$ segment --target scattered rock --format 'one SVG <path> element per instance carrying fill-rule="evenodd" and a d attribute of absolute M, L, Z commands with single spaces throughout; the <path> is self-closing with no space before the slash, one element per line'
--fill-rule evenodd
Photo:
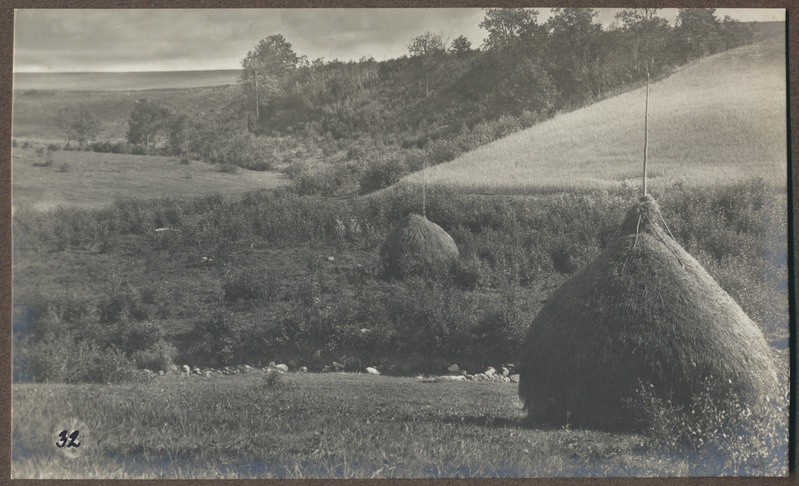
<path fill-rule="evenodd" d="M 364 370 L 369 374 L 376 375 L 380 375 L 380 373 L 376 368 L 372 367 L 368 367 Z"/>
<path fill-rule="evenodd" d="M 305 366 L 301 366 L 298 371 L 304 373 L 308 372 L 308 368 Z"/>
<path fill-rule="evenodd" d="M 332 256 L 328 256 L 327 259 L 328 261 L 333 262 L 335 261 L 335 258 Z"/>
<path fill-rule="evenodd" d="M 254 371 L 254 370 L 251 366 L 247 365 L 245 365 L 244 364 L 243 369 L 245 373 L 250 373 Z"/>
<path fill-rule="evenodd" d="M 517 383 L 519 382 L 519 374 L 513 374 L 509 376 L 509 378 L 510 382 Z"/>
<path fill-rule="evenodd" d="M 510 375 L 510 370 L 506 367 L 503 366 L 501 370 L 502 372 L 502 376 L 506 377 Z"/>
<path fill-rule="evenodd" d="M 211 377 L 213 374 L 213 372 L 209 370 L 207 370 L 204 372 L 204 376 L 207 378 Z"/>
<path fill-rule="evenodd" d="M 336 371 L 340 371 L 340 370 L 345 368 L 346 367 L 342 364 L 335 361 L 332 364 L 332 365 L 335 370 Z"/>
<path fill-rule="evenodd" d="M 289 368 L 286 364 L 278 364 L 274 366 L 274 368 L 281 371 L 286 372 L 290 369 Z"/>
<path fill-rule="evenodd" d="M 451 364 L 447 369 L 448 372 L 454 374 L 459 373 L 460 371 L 460 369 L 458 365 L 456 364 Z"/>
<path fill-rule="evenodd" d="M 158 373 L 159 376 L 163 376 L 165 374 L 163 370 L 159 370 Z"/>
<path fill-rule="evenodd" d="M 186 375 L 190 374 L 191 370 L 189 366 L 184 364 L 182 367 L 182 369 L 183 373 L 188 374 Z"/>
<path fill-rule="evenodd" d="M 267 368 L 272 368 L 276 367 L 276 363 L 273 361 L 272 361 L 268 364 Z"/>
<path fill-rule="evenodd" d="M 178 368 L 177 365 L 173 364 L 169 366 L 168 371 L 169 372 L 173 373 L 177 373 L 178 372 Z"/>
<path fill-rule="evenodd" d="M 197 367 L 196 367 L 192 370 L 192 374 L 200 375 L 201 374 L 201 370 Z"/>
<path fill-rule="evenodd" d="M 495 368 L 491 367 L 489 367 L 483 374 L 487 376 L 493 376 L 496 372 Z"/>

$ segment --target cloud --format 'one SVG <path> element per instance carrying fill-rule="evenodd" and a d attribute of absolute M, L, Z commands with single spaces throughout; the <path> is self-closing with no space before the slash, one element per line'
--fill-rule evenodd
<path fill-rule="evenodd" d="M 21 9 L 16 11 L 15 28 L 15 71 L 98 71 L 208 69 L 236 69 L 246 54 L 261 39 L 273 34 L 283 34 L 299 55 L 315 58 L 355 60 L 367 55 L 379 60 L 397 57 L 407 53 L 407 44 L 412 37 L 429 30 L 451 39 L 463 34 L 476 46 L 481 45 L 486 33 L 478 26 L 485 13 L 476 8 L 431 9 L 408 9 Z M 717 15 L 752 20 L 784 17 L 784 10 L 744 9 L 718 9 Z M 610 23 L 619 9 L 600 9 L 599 22 Z M 661 15 L 667 18 L 676 17 L 676 9 L 663 9 Z M 549 16 L 549 9 L 539 9 L 539 23 Z"/>

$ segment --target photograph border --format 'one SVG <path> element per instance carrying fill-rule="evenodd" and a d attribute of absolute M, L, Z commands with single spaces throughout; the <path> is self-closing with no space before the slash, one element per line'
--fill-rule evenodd
<path fill-rule="evenodd" d="M 11 477 L 11 315 L 11 121 L 14 8 L 264 8 L 373 7 L 430 8 L 453 7 L 540 7 L 649 7 L 668 8 L 686 7 L 743 8 L 786 8 L 788 104 L 788 198 L 789 203 L 788 226 L 790 235 L 788 247 L 790 314 L 790 364 L 789 473 L 792 480 L 796 480 L 797 454 L 796 442 L 797 400 L 797 359 L 796 242 L 799 232 L 795 222 L 798 214 L 795 199 L 797 176 L 792 169 L 792 160 L 799 160 L 799 144 L 794 144 L 792 127 L 799 127 L 799 7 L 793 9 L 790 0 L 732 1 L 693 0 L 680 2 L 624 0 L 620 2 L 609 0 L 586 1 L 582 0 L 538 2 L 461 0 L 457 1 L 431 0 L 426 1 L 392 0 L 359 1 L 337 0 L 328 1 L 320 0 L 279 1 L 227 0 L 216 2 L 209 0 L 3 0 L 0 6 L 0 131 L 0 195 L 0 299 L 2 331 L 0 335 L 0 367 L 5 373 L 0 388 L 0 407 L 2 414 L 0 429 L 0 481 Z M 601 480 L 609 485 L 631 485 L 645 481 L 649 484 L 709 484 L 718 482 L 716 478 L 611 478 Z M 531 479 L 480 479 L 479 484 L 572 484 L 576 479 Z M 731 478 L 723 480 L 732 484 L 772 484 L 775 478 Z M 136 480 L 136 484 L 187 484 L 193 480 Z M 384 480 L 381 484 L 420 484 L 431 480 L 400 479 Z M 463 479 L 436 479 L 435 484 L 466 484 Z M 325 479 L 293 480 L 295 484 L 321 484 Z M 243 484 L 265 484 L 259 480 L 225 480 Z M 91 483 L 95 480 L 70 480 L 69 484 Z M 350 484 L 368 480 L 345 480 Z M 578 481 L 593 481 L 586 477 Z M 123 480 L 102 480 L 114 482 Z"/>

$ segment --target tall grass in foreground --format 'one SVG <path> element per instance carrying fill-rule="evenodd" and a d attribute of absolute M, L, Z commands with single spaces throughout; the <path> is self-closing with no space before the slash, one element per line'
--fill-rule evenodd
<path fill-rule="evenodd" d="M 224 378 L 163 377 L 146 383 L 122 385 L 15 385 L 12 471 L 15 478 L 105 478 L 203 478 L 234 477 L 286 478 L 509 477 L 534 477 L 696 475 L 740 474 L 785 475 L 785 441 L 775 437 L 774 463 L 762 456 L 760 448 L 746 450 L 746 442 L 736 442 L 732 463 L 724 450 L 671 444 L 672 437 L 613 434 L 568 428 L 538 430 L 525 423 L 514 385 L 502 383 L 425 383 L 412 379 L 350 374 L 289 374 L 279 387 L 258 373 Z M 75 458 L 66 457 L 51 444 L 61 428 L 80 427 L 83 446 Z"/>

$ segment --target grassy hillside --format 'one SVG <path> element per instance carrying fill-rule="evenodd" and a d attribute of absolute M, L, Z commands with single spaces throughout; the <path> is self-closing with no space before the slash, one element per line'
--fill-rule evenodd
<path fill-rule="evenodd" d="M 38 209 L 48 209 L 61 205 L 72 207 L 94 208 L 110 204 L 120 198 L 156 198 L 166 196 L 196 196 L 209 193 L 238 194 L 258 189 L 270 189 L 285 183 L 288 179 L 274 172 L 259 172 L 240 169 L 234 174 L 220 172 L 212 165 L 196 162 L 189 165 L 180 164 L 177 158 L 84 152 L 60 151 L 51 153 L 52 163 L 46 167 L 45 157 L 31 148 L 20 149 L 12 151 L 12 206 L 16 209 L 23 207 Z"/>
<path fill-rule="evenodd" d="M 236 84 L 240 70 L 202 70 L 195 71 L 122 72 L 78 72 L 56 73 L 14 73 L 14 91 L 34 90 L 109 91 L 147 90 L 209 87 Z"/>
<path fill-rule="evenodd" d="M 784 44 L 772 39 L 716 55 L 690 64 L 650 87 L 649 176 L 652 186 L 662 186 L 665 182 L 683 179 L 688 183 L 701 185 L 758 176 L 778 185 L 786 184 L 786 117 Z M 443 182 L 468 191 L 494 193 L 549 192 L 568 190 L 615 189 L 631 178 L 639 185 L 643 154 L 645 91 L 643 87 L 573 112 L 564 114 L 463 155 L 451 162 L 428 169 L 425 175 L 418 173 L 406 178 L 407 182 L 421 182 L 425 176 L 432 182 Z"/>
<path fill-rule="evenodd" d="M 12 137 L 21 140 L 35 140 L 64 143 L 65 139 L 62 130 L 57 126 L 56 116 L 60 109 L 77 106 L 89 111 L 99 120 L 101 127 L 98 140 L 124 140 L 128 127 L 128 120 L 137 100 L 145 98 L 157 101 L 163 106 L 173 111 L 183 113 L 193 117 L 204 117 L 226 109 L 236 98 L 237 86 L 217 86 L 174 89 L 110 91 L 70 91 L 42 90 L 14 91 L 13 99 Z"/>

